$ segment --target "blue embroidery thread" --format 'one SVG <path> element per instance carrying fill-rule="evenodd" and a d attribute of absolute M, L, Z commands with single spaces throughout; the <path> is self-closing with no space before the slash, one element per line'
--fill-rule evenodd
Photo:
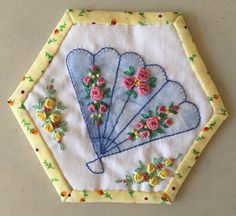
<path fill-rule="evenodd" d="M 87 168 L 94 174 L 100 174 L 104 172 L 104 168 L 102 158 L 117 154 L 160 139 L 173 136 L 187 132 L 197 128 L 199 126 L 201 119 L 199 110 L 197 106 L 191 102 L 187 100 L 186 94 L 181 84 L 175 81 L 169 80 L 165 71 L 162 67 L 156 64 L 145 64 L 143 58 L 135 52 L 126 52 L 120 55 L 118 51 L 111 47 L 104 47 L 94 54 L 84 49 L 74 49 L 66 56 L 66 64 L 73 87 L 74 87 L 78 102 L 80 106 L 83 117 L 87 127 L 88 133 L 92 143 L 94 151 L 97 157 L 93 160 L 86 163 Z M 183 128 L 172 129 L 166 132 L 165 135 L 139 142 L 131 142 L 127 145 L 127 138 L 122 138 L 124 133 L 128 127 L 146 108 L 148 106 L 152 106 L 155 100 L 160 105 L 162 100 L 166 103 L 171 99 L 172 96 L 179 106 L 184 106 L 183 109 L 187 109 L 187 115 L 183 113 L 180 114 L 184 122 Z M 110 105 L 106 114 L 104 126 L 92 126 L 88 116 L 88 112 L 81 96 L 82 89 L 80 89 L 82 77 L 90 66 L 100 63 L 101 70 L 108 80 L 107 84 L 110 85 L 112 90 L 110 98 L 107 102 Z M 148 97 L 141 98 L 144 100 L 137 100 L 135 101 L 128 96 L 124 102 L 122 96 L 124 94 L 124 90 L 118 85 L 122 75 L 124 68 L 133 64 L 134 67 L 139 66 L 150 69 L 157 78 L 157 82 L 159 86 L 155 87 Z M 134 106 L 132 115 L 126 111 L 126 107 L 130 108 L 130 106 Z M 117 112 L 116 107 L 120 108 L 120 112 Z M 112 71 L 110 73 L 106 72 L 110 70 Z M 110 66 L 114 64 L 114 68 Z M 192 125 L 187 125 L 192 122 Z"/>

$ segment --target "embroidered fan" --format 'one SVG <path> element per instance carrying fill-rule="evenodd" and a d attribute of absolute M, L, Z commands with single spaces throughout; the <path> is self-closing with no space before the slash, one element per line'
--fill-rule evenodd
<path fill-rule="evenodd" d="M 139 54 L 132 52 L 126 52 L 121 54 L 113 48 L 107 47 L 100 49 L 95 55 L 84 49 L 76 49 L 71 51 L 67 56 L 66 63 L 75 91 L 94 151 L 97 157 L 85 164 L 92 173 L 99 174 L 104 172 L 102 158 L 123 152 L 151 142 L 157 140 L 187 132 L 196 128 L 200 122 L 200 116 L 199 111 L 196 105 L 188 101 L 183 87 L 176 81 L 169 80 L 165 71 L 162 67 L 156 64 L 146 64 L 143 59 Z"/>

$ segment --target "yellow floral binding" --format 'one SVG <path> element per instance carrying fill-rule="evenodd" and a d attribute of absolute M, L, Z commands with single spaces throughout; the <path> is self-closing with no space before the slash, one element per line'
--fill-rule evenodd
<path fill-rule="evenodd" d="M 102 11 L 93 11 L 68 9 L 50 36 L 48 40 L 35 61 L 27 73 L 22 79 L 12 96 L 8 99 L 8 103 L 34 150 L 50 180 L 56 189 L 62 201 L 75 202 L 99 202 L 154 203 L 171 204 L 181 186 L 205 147 L 213 135 L 228 115 L 218 92 L 192 39 L 182 13 L 178 12 L 124 12 Z M 100 190 L 88 191 L 73 190 L 68 183 L 54 158 L 29 115 L 24 106 L 24 102 L 31 90 L 41 77 L 56 54 L 65 37 L 70 30 L 72 26 L 78 24 L 122 25 L 138 25 L 142 26 L 149 25 L 172 25 L 176 31 L 182 43 L 186 57 L 189 61 L 193 71 L 197 77 L 213 108 L 214 112 L 211 118 L 196 138 L 192 146 L 184 157 L 171 179 L 166 189 L 161 192 L 135 192 L 131 190 L 117 191 L 104 191 Z M 161 179 L 167 175 L 164 172 L 147 182 L 152 186 L 157 184 Z M 34 113 L 40 121 L 44 122 L 48 116 L 41 111 Z M 51 116 L 48 123 L 59 120 L 62 116 Z M 62 139 L 63 135 L 55 133 L 54 136 L 56 142 Z M 46 130 L 53 133 L 53 125 L 49 125 L 45 124 Z M 48 100 L 46 107 L 53 107 L 53 102 Z M 172 161 L 166 160 L 165 167 L 171 166 Z M 148 172 L 152 171 L 152 165 L 149 165 Z M 137 176 L 137 179 L 143 179 Z"/>

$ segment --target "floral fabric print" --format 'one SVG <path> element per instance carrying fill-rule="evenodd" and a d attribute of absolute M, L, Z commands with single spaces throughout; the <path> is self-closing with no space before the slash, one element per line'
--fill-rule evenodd
<path fill-rule="evenodd" d="M 145 165 L 142 161 L 138 161 L 138 167 L 137 167 L 132 175 L 127 175 L 126 174 L 125 179 L 118 179 L 114 181 L 117 183 L 123 183 L 127 186 L 129 186 L 134 183 L 139 183 L 137 184 L 143 183 L 147 183 L 150 187 L 154 187 L 160 183 L 160 181 L 164 180 L 171 176 L 173 176 L 172 171 L 168 168 L 172 167 L 177 159 L 170 159 L 161 157 L 159 158 L 153 158 L 153 161 Z"/>
<path fill-rule="evenodd" d="M 158 134 L 163 133 L 165 132 L 165 128 L 166 128 L 170 127 L 173 123 L 172 119 L 168 116 L 177 114 L 178 112 L 179 107 L 177 106 L 172 103 L 168 106 L 158 105 L 156 106 L 154 111 L 150 110 L 147 114 L 141 114 L 142 118 L 138 121 L 135 123 L 135 127 L 132 131 L 128 133 L 128 140 L 135 140 L 141 137 L 144 138 L 148 138 L 148 137 L 152 138 L 157 136 Z"/>
<path fill-rule="evenodd" d="M 36 116 L 38 120 L 42 122 L 42 128 L 47 132 L 51 134 L 54 141 L 59 144 L 60 148 L 64 151 L 64 144 L 62 143 L 62 139 L 65 134 L 66 130 L 66 123 L 63 119 L 62 115 L 62 111 L 65 109 L 64 105 L 60 102 L 57 101 L 55 97 L 56 90 L 54 87 L 54 81 L 52 78 L 46 88 L 48 96 L 44 99 L 40 99 L 37 104 L 36 103 L 33 107 L 36 111 Z"/>
<path fill-rule="evenodd" d="M 126 93 L 128 95 L 133 95 L 134 98 L 137 98 L 138 95 L 148 95 L 153 87 L 155 87 L 156 78 L 150 76 L 150 72 L 146 69 L 144 67 L 138 68 L 136 72 L 135 71 L 133 67 L 129 66 L 128 70 L 123 73 L 126 75 L 128 75 L 123 78 L 122 83 L 123 87 L 127 90 Z M 135 90 L 135 87 L 137 87 L 137 90 Z"/>
<path fill-rule="evenodd" d="M 109 96 L 110 89 L 106 88 L 105 79 L 101 76 L 100 71 L 100 69 L 95 65 L 94 64 L 90 70 L 89 68 L 88 75 L 89 76 L 84 77 L 83 82 L 85 94 L 85 99 L 89 99 L 92 101 L 87 104 L 88 106 L 88 111 L 92 113 L 90 116 L 94 124 L 98 126 L 103 123 L 103 118 L 102 120 L 103 113 L 107 112 L 108 106 L 102 99 Z"/>

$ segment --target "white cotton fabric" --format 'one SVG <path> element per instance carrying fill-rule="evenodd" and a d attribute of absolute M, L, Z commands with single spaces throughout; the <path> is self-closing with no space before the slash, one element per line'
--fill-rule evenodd
<path fill-rule="evenodd" d="M 41 133 L 43 138 L 48 145 L 52 153 L 59 165 L 65 177 L 73 189 L 82 190 L 92 190 L 96 189 L 109 190 L 123 190 L 127 189 L 125 185 L 115 183 L 115 180 L 124 178 L 126 174 L 132 174 L 137 165 L 138 160 L 148 163 L 154 157 L 161 157 L 176 158 L 181 152 L 184 156 L 200 131 L 208 121 L 213 112 L 209 102 L 198 81 L 186 57 L 181 43 L 173 26 L 169 25 L 147 25 L 143 26 L 137 25 L 133 26 L 78 24 L 72 27 L 51 63 L 37 84 L 33 88 L 25 102 L 25 106 Z M 65 61 L 67 55 L 72 49 L 79 48 L 83 48 L 93 53 L 104 47 L 112 47 L 121 53 L 129 51 L 135 52 L 142 56 L 146 64 L 154 63 L 160 65 L 165 69 L 169 79 L 177 81 L 183 86 L 187 94 L 188 100 L 196 104 L 200 110 L 201 120 L 199 127 L 195 130 L 172 137 L 159 140 L 154 143 L 145 145 L 111 156 L 102 159 L 105 171 L 103 174 L 94 174 L 89 171 L 85 165 L 89 161 L 96 157 L 87 133 L 86 125 L 84 123 L 74 90 L 69 77 Z M 54 78 L 57 91 L 56 97 L 58 101 L 62 101 L 67 108 L 62 114 L 68 126 L 68 130 L 63 138 L 63 142 L 65 145 L 65 150 L 61 151 L 58 145 L 52 140 L 51 135 L 45 132 L 41 127 L 41 123 L 35 118 L 35 110 L 31 107 L 37 103 L 38 99 L 46 96 L 45 88 L 50 78 Z M 137 184 L 133 184 L 131 189 L 137 191 L 160 191 L 164 190 L 170 180 L 168 179 L 151 189 L 147 183 Z M 175 170 L 178 164 L 172 169 Z"/>

